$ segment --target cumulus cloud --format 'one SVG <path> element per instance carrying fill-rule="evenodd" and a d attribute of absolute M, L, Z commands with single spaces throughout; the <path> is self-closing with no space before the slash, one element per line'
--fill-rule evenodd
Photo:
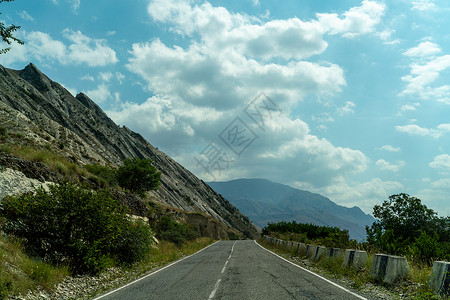
<path fill-rule="evenodd" d="M 108 64 L 112 64 L 118 62 L 115 51 L 108 46 L 106 40 L 100 39 L 93 39 L 84 35 L 79 31 L 74 31 L 66 28 L 63 32 L 65 38 L 72 42 L 68 47 L 68 55 L 70 60 L 74 62 L 79 64 L 84 63 L 90 66 L 104 66 Z"/>
<path fill-rule="evenodd" d="M 390 163 L 386 161 L 383 159 L 379 159 L 376 163 L 377 166 L 382 170 L 384 170 L 394 172 L 398 172 L 401 168 L 405 166 L 405 161 L 401 160 L 396 163 Z"/>
<path fill-rule="evenodd" d="M 111 98 L 111 93 L 108 86 L 104 83 L 98 85 L 98 87 L 92 90 L 85 91 L 84 93 L 88 96 L 94 101 L 98 103 L 102 103 Z"/>
<path fill-rule="evenodd" d="M 69 41 L 69 45 L 52 37 L 46 33 L 37 31 L 27 32 L 21 32 L 18 35 L 19 38 L 25 41 L 25 45 L 12 44 L 13 50 L 0 57 L 1 64 L 9 64 L 19 61 L 24 62 L 37 60 L 38 61 L 48 60 L 57 62 L 63 64 L 85 64 L 91 67 L 113 64 L 118 62 L 115 51 L 108 46 L 106 40 L 98 39 L 94 39 L 82 34 L 80 31 L 73 31 L 69 29 L 64 29 L 63 36 Z"/>
<path fill-rule="evenodd" d="M 422 99 L 425 100 L 435 99 L 442 102 L 450 104 L 450 85 L 436 85 L 435 83 L 439 78 L 442 73 L 450 68 L 450 55 L 435 56 L 441 52 L 440 47 L 436 44 L 427 41 L 420 44 L 416 47 L 411 48 L 403 53 L 406 56 L 411 57 L 412 61 L 410 64 L 410 73 L 407 75 L 402 77 L 402 81 L 406 82 L 406 88 L 399 95 L 406 95 L 417 96 Z"/>
<path fill-rule="evenodd" d="M 382 150 L 383 150 L 391 152 L 397 152 L 401 151 L 401 148 L 400 147 L 396 147 L 389 145 L 383 145 L 383 146 L 379 148 Z"/>
<path fill-rule="evenodd" d="M 450 170 L 450 156 L 447 154 L 443 154 L 436 156 L 430 164 L 429 162 L 429 166 L 432 168 L 440 170 Z"/>
<path fill-rule="evenodd" d="M 411 57 L 423 57 L 435 55 L 442 52 L 442 51 L 438 45 L 434 43 L 429 41 L 426 41 L 421 43 L 417 46 L 409 49 L 403 53 L 405 55 Z"/>
<path fill-rule="evenodd" d="M 385 4 L 379 2 L 363 0 L 361 6 L 352 8 L 348 11 L 344 13 L 342 18 L 337 14 L 317 14 L 318 20 L 322 27 L 331 34 L 341 34 L 345 37 L 351 38 L 370 33 L 375 31 L 375 26 L 380 22 L 386 8 Z"/>
<path fill-rule="evenodd" d="M 107 112 L 118 124 L 124 124 L 148 137 L 154 144 L 170 154 L 178 161 L 206 180 L 225 180 L 240 177 L 266 177 L 275 181 L 288 183 L 294 180 L 322 188 L 335 184 L 336 178 L 365 172 L 370 160 L 359 150 L 333 145 L 330 141 L 312 134 L 308 124 L 299 118 L 291 115 L 291 109 L 308 96 L 333 98 L 346 84 L 342 68 L 330 62 L 309 59 L 326 51 L 328 45 L 325 39 L 330 34 L 338 34 L 348 37 L 372 33 L 383 14 L 384 5 L 373 1 L 363 1 L 361 5 L 340 15 L 318 15 L 317 19 L 305 21 L 298 18 L 268 20 L 232 12 L 205 2 L 174 0 L 167 1 L 157 0 L 150 2 L 147 8 L 149 16 L 156 22 L 166 25 L 172 34 L 190 38 L 184 46 L 168 44 L 159 39 L 133 44 L 127 66 L 128 70 L 140 76 L 153 96 L 140 104 L 126 102 L 114 111 Z M 212 142 L 230 158 L 230 168 L 212 178 L 194 158 Z M 238 155 L 219 137 L 237 117 L 255 136 L 253 142 Z M 246 111 L 261 90 L 270 97 L 277 107 L 274 112 L 265 111 L 265 126 L 258 126 Z M 356 104 L 349 101 L 338 110 L 341 115 L 353 113 Z M 264 109 L 262 104 L 256 109 Z"/>
<path fill-rule="evenodd" d="M 450 124 L 442 124 L 438 125 L 435 129 L 431 128 L 426 128 L 413 124 L 408 124 L 410 125 L 395 126 L 395 127 L 397 131 L 406 133 L 413 136 L 429 136 L 435 138 L 439 138 L 448 132 L 450 132 Z"/>

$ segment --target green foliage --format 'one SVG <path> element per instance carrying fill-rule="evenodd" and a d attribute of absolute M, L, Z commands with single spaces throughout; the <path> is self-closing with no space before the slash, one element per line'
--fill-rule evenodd
<path fill-rule="evenodd" d="M 437 233 L 435 233 L 431 236 L 426 233 L 422 231 L 419 237 L 416 238 L 415 242 L 412 246 L 412 252 L 413 256 L 420 261 L 426 262 L 429 266 L 432 265 L 434 259 L 442 257 L 445 255 L 444 249 L 441 246 L 439 242 L 439 237 Z"/>
<path fill-rule="evenodd" d="M 116 170 L 111 167 L 98 164 L 88 164 L 90 165 L 85 165 L 85 169 L 90 173 L 96 176 L 94 177 L 89 177 L 89 179 L 95 183 L 100 186 L 106 187 L 107 186 L 113 186 L 117 185 L 116 172 Z"/>
<path fill-rule="evenodd" d="M 382 205 L 374 205 L 374 217 L 378 219 L 370 227 L 366 225 L 367 239 L 369 244 L 375 247 L 378 251 L 382 251 L 389 254 L 406 255 L 413 255 L 413 257 L 429 264 L 435 259 L 441 259 L 450 258 L 446 251 L 441 251 L 447 247 L 450 240 L 450 218 L 438 218 L 436 212 L 422 204 L 420 199 L 402 193 L 390 196 L 388 201 L 384 201 Z"/>
<path fill-rule="evenodd" d="M 170 217 L 166 216 L 162 216 L 156 225 L 155 232 L 156 230 L 156 237 L 159 239 L 168 241 L 172 242 L 178 246 L 182 245 L 188 240 L 192 240 L 200 236 L 199 234 L 193 230 L 188 228 L 186 225 L 175 222 Z"/>
<path fill-rule="evenodd" d="M 27 194 L 17 197 L 10 197 L 5 200 L 0 208 L 0 215 L 5 218 L 3 229 L 6 233 L 11 234 L 23 239 L 26 250 L 33 256 L 38 256 L 51 263 L 69 263 L 73 271 L 79 273 L 98 273 L 116 261 L 130 263 L 141 258 L 151 244 L 151 232 L 148 225 L 141 223 L 135 223 L 126 215 L 124 210 L 116 201 L 112 199 L 107 191 L 103 190 L 96 192 L 82 189 L 72 184 L 51 185 L 48 192 L 40 187 L 35 194 Z"/>
<path fill-rule="evenodd" d="M 2 22 L 0 22 L 0 35 L 3 42 L 8 44 L 9 45 L 14 41 L 20 44 L 24 44 L 25 43 L 21 40 L 13 36 L 13 33 L 19 29 L 20 29 L 20 26 L 17 26 L 13 25 L 7 26 Z M 9 48 L 0 49 L 0 54 L 6 53 L 10 50 L 10 46 Z M 15 0 L 0 0 L 0 3 L 5 2 L 10 2 Z"/>
<path fill-rule="evenodd" d="M 0 136 L 5 136 L 7 131 L 6 128 L 2 127 L 0 127 Z"/>
<path fill-rule="evenodd" d="M 117 171 L 116 177 L 119 185 L 123 188 L 144 198 L 146 191 L 155 190 L 159 187 L 161 173 L 157 171 L 155 167 L 151 165 L 152 161 L 149 159 L 141 159 L 136 157 L 132 159 L 126 159 L 123 165 Z"/>
<path fill-rule="evenodd" d="M 277 223 L 270 223 L 263 229 L 262 234 L 267 235 L 270 233 L 276 233 L 283 234 L 292 233 L 296 235 L 296 239 L 300 242 L 316 241 L 316 242 L 328 247 L 333 247 L 346 248 L 350 243 L 348 230 L 343 230 L 337 227 L 321 226 L 313 224 L 298 223 L 294 221 L 290 222 L 281 221 Z"/>
<path fill-rule="evenodd" d="M 0 232 L 0 267 L 0 294 L 0 299 L 4 299 L 13 294 L 26 294 L 29 290 L 34 289 L 38 286 L 48 291 L 52 289 L 56 283 L 69 274 L 67 267 L 53 266 L 44 262 L 28 257 L 23 251 L 22 243 L 17 239 L 11 236 L 7 237 Z"/>

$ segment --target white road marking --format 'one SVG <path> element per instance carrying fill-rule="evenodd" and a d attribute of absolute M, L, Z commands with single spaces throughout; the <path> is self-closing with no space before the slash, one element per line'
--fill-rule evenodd
<path fill-rule="evenodd" d="M 235 245 L 237 241 L 235 241 L 231 249 L 230 254 L 221 271 L 221 275 L 222 274 L 225 272 L 227 264 L 228 264 L 234 250 Z M 214 288 L 209 297 L 209 300 L 213 299 L 216 293 L 218 288 L 221 281 L 221 279 L 217 279 L 219 280 L 217 281 Z"/>
<path fill-rule="evenodd" d="M 136 280 L 118 288 L 114 290 L 102 295 L 98 297 L 93 299 L 93 300 L 97 300 L 107 296 L 116 292 L 137 282 L 153 275 L 173 265 L 182 261 L 195 255 L 212 246 L 219 242 L 220 241 L 216 241 L 216 242 L 204 248 L 193 254 L 180 259 L 174 262 L 173 262 L 166 266 L 140 278 Z"/>
<path fill-rule="evenodd" d="M 229 261 L 227 260 L 224 266 L 223 267 L 222 271 L 220 272 L 223 274 Z"/>
<path fill-rule="evenodd" d="M 278 257 L 294 266 L 299 268 L 323 280 L 339 288 L 344 291 L 349 293 L 354 296 L 362 300 L 368 300 L 368 299 L 361 296 L 355 293 L 354 293 L 347 289 L 323 277 L 315 273 L 296 264 L 290 261 L 271 251 L 265 248 L 258 243 L 254 240 L 255 243 L 263 249 Z"/>
<path fill-rule="evenodd" d="M 221 281 L 221 279 L 218 279 L 218 280 L 215 285 L 214 288 L 209 297 L 209 300 L 214 298 L 214 297 L 216 293 L 218 288 Z"/>

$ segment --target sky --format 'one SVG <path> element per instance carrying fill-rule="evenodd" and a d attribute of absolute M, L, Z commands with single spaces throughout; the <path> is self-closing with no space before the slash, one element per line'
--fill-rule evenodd
<path fill-rule="evenodd" d="M 152 144 L 172 157 L 204 181 L 221 181 L 242 178 L 263 178 L 327 196 L 334 202 L 349 207 L 358 206 L 368 214 L 392 194 L 406 193 L 419 199 L 442 216 L 450 215 L 450 30 L 450 2 L 446 0 L 321 0 L 258 0 L 137 0 L 129 1 L 107 0 L 18 0 L 0 4 L 1 22 L 22 26 L 16 34 L 26 45 L 13 44 L 10 53 L 0 55 L 0 64 L 11 69 L 22 69 L 31 62 L 50 78 L 66 87 L 73 95 L 83 92 L 93 100 L 119 125 L 124 125 L 141 134 Z"/>

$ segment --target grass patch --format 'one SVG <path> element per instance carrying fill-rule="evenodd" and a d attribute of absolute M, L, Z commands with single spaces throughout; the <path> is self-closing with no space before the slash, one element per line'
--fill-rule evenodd
<path fill-rule="evenodd" d="M 44 164 L 52 171 L 58 173 L 71 180 L 78 181 L 79 178 L 88 174 L 88 173 L 85 169 L 80 167 L 65 157 L 57 154 L 52 151 L 50 147 L 46 146 L 42 147 L 33 147 L 24 145 L 15 144 L 11 145 L 0 145 L 0 151 L 11 154 L 22 159 L 31 161 L 36 162 L 40 162 Z"/>
<path fill-rule="evenodd" d="M 63 267 L 53 266 L 44 262 L 30 258 L 24 252 L 21 243 L 16 239 L 8 238 L 0 232 L 0 299 L 4 299 L 11 295 L 16 295 L 20 294 L 24 295 L 29 291 L 40 287 L 48 291 L 52 290 L 56 283 L 60 282 L 63 278 L 69 275 L 68 267 Z"/>

